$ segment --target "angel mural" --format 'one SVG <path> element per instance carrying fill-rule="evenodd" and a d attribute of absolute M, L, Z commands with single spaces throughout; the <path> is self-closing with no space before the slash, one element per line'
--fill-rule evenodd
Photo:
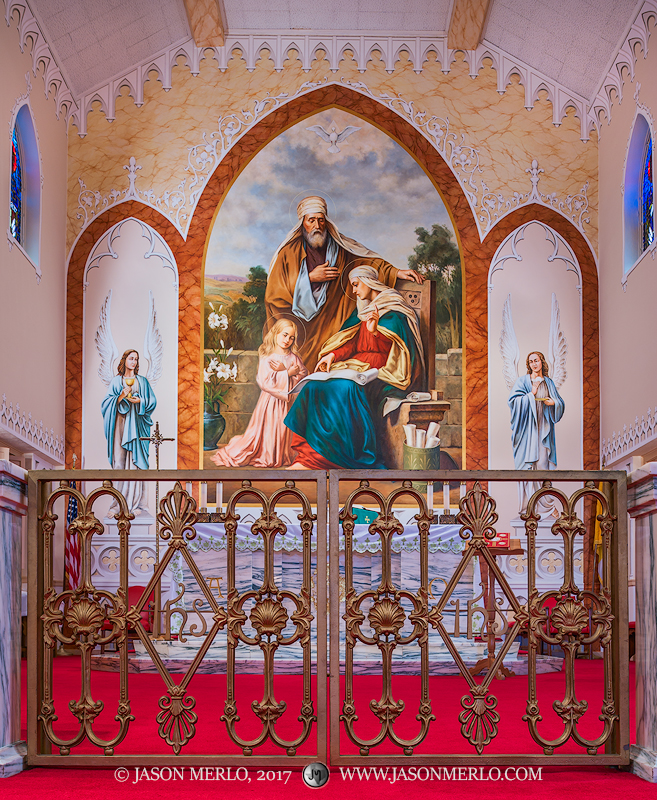
<path fill-rule="evenodd" d="M 98 371 L 99 376 L 108 389 L 107 393 L 101 404 L 109 463 L 113 469 L 149 469 L 149 442 L 143 440 L 149 438 L 152 425 L 152 414 L 157 402 L 152 386 L 156 385 L 161 375 L 162 367 L 162 339 L 158 328 L 153 294 L 149 292 L 150 310 L 143 348 L 144 357 L 149 366 L 146 376 L 140 374 L 140 354 L 135 348 L 127 349 L 120 358 L 112 335 L 110 321 L 111 289 L 101 308 L 100 323 L 95 336 L 96 347 L 101 361 Z M 137 515 L 147 511 L 144 483 L 140 481 L 124 481 L 114 485 L 125 496 L 130 512 Z M 113 516 L 119 508 L 113 503 L 108 516 Z"/>
<path fill-rule="evenodd" d="M 566 368 L 567 343 L 561 327 L 558 300 L 553 292 L 549 338 L 548 359 L 539 351 L 531 351 L 526 358 L 526 374 L 518 376 L 520 357 L 520 352 L 513 325 L 510 294 L 504 304 L 500 346 L 505 382 L 510 393 L 508 403 L 511 410 L 511 424 L 515 470 L 544 470 L 557 469 L 557 460 L 555 427 L 562 417 L 565 409 L 565 404 L 558 391 L 567 377 Z M 540 487 L 536 481 L 519 484 L 519 509 L 521 513 L 526 510 L 528 499 Z M 549 500 L 538 507 L 539 514 L 550 513 L 554 507 Z"/>

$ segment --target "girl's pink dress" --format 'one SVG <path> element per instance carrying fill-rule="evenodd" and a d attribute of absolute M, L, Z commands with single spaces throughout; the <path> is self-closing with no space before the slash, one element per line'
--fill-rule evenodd
<path fill-rule="evenodd" d="M 284 419 L 294 398 L 290 393 L 293 388 L 308 372 L 300 358 L 292 352 L 282 356 L 274 353 L 260 359 L 256 380 L 261 392 L 245 433 L 232 438 L 228 444 L 220 449 L 211 458 L 218 466 L 233 467 L 251 466 L 265 468 L 278 468 L 288 466 L 294 461 L 291 445 L 291 432 L 284 424 Z M 286 371 L 293 365 L 299 365 L 300 372 L 291 378 Z M 286 369 L 277 371 L 272 368 L 271 361 L 278 361 L 285 364 Z"/>

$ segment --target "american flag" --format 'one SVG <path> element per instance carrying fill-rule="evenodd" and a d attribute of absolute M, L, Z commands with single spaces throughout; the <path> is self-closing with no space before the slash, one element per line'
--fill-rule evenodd
<path fill-rule="evenodd" d="M 78 504 L 77 499 L 73 496 L 69 496 L 66 519 L 65 550 L 65 582 L 69 590 L 75 590 L 78 586 L 80 579 L 81 565 L 80 546 L 79 537 L 76 532 L 70 532 L 70 525 L 77 518 L 78 512 Z M 75 480 L 70 485 L 73 489 L 77 488 Z"/>

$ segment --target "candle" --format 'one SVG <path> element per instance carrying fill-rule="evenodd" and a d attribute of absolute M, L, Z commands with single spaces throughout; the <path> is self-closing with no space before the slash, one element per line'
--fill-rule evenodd
<path fill-rule="evenodd" d="M 449 482 L 443 482 L 443 503 L 444 513 L 448 515 L 451 511 L 450 502 L 450 486 Z"/>

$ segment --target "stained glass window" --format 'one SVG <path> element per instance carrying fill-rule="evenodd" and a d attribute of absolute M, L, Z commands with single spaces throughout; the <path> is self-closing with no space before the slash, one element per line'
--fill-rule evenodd
<path fill-rule="evenodd" d="M 642 250 L 645 251 L 654 241 L 654 195 L 652 138 L 648 136 L 643 162 L 641 192 Z"/>
<path fill-rule="evenodd" d="M 17 128 L 14 127 L 12 138 L 12 160 L 11 183 L 10 212 L 10 230 L 11 234 L 18 242 L 22 241 L 21 233 L 22 225 L 23 177 L 21 158 Z"/>

